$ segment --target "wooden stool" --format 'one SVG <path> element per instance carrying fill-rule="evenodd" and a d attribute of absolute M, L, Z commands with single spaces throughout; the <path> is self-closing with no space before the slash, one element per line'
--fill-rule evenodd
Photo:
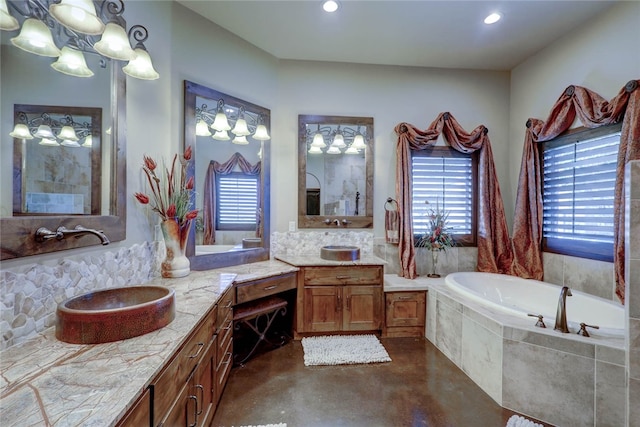
<path fill-rule="evenodd" d="M 241 324 L 247 325 L 250 329 L 256 333 L 259 338 L 251 350 L 238 364 L 242 365 L 251 357 L 262 341 L 264 341 L 276 347 L 280 346 L 284 343 L 284 339 L 279 343 L 275 343 L 266 338 L 266 334 L 271 326 L 277 314 L 279 313 L 284 316 L 286 312 L 287 301 L 277 296 L 272 296 L 249 302 L 234 307 L 234 329 L 239 330 Z M 262 329 L 259 327 L 259 321 L 262 317 L 266 318 L 266 323 Z"/>

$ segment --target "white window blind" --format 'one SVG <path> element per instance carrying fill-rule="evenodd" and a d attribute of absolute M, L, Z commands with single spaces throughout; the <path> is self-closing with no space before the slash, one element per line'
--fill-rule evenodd
<path fill-rule="evenodd" d="M 467 235 L 472 233 L 474 211 L 473 206 L 473 160 L 471 156 L 442 157 L 437 155 L 424 156 L 414 155 L 412 159 L 412 175 L 413 179 L 412 200 L 414 234 L 422 234 L 427 231 L 428 213 L 439 204 L 440 209 L 449 212 L 449 223 L 455 235 Z"/>
<path fill-rule="evenodd" d="M 258 181 L 257 176 L 250 176 L 238 173 L 239 174 L 218 175 L 217 180 L 218 187 L 217 190 L 217 227 L 220 229 L 251 229 L 256 226 L 256 221 L 258 202 Z"/>
<path fill-rule="evenodd" d="M 587 139 L 557 144 L 545 144 L 543 154 L 543 237 L 547 239 L 558 239 L 570 245 L 588 243 L 613 243 L 614 192 L 620 131 Z"/>

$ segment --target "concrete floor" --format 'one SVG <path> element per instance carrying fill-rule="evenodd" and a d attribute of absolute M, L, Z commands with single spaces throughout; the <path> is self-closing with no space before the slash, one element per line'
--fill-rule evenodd
<path fill-rule="evenodd" d="M 211 426 L 239 426 L 286 423 L 288 427 L 344 426 L 355 427 L 445 426 L 504 427 L 514 412 L 501 408 L 425 338 L 388 338 L 381 340 L 393 362 L 364 365 L 320 366 L 304 367 L 301 341 L 293 341 L 278 349 L 264 353 L 248 361 L 245 366 L 233 369 Z"/>

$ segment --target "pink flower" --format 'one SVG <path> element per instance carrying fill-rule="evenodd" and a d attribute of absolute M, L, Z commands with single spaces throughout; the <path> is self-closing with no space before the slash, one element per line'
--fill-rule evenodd
<path fill-rule="evenodd" d="M 175 204 L 170 204 L 166 211 L 166 216 L 170 218 L 175 217 L 176 213 L 176 208 Z"/>
<path fill-rule="evenodd" d="M 185 185 L 185 189 L 190 190 L 192 190 L 194 187 L 194 178 L 192 175 L 188 180 Z"/>
<path fill-rule="evenodd" d="M 146 167 L 151 171 L 155 170 L 157 166 L 156 162 L 150 157 L 146 156 L 143 156 L 144 162 Z"/>
<path fill-rule="evenodd" d="M 185 150 L 183 156 L 186 161 L 190 160 L 192 156 L 192 150 L 191 146 L 188 146 Z"/>
<path fill-rule="evenodd" d="M 148 204 L 149 202 L 149 198 L 147 195 L 140 193 L 136 192 L 134 195 L 138 201 L 142 204 Z"/>
<path fill-rule="evenodd" d="M 198 210 L 193 210 L 189 212 L 188 212 L 185 217 L 186 220 L 192 220 L 196 218 L 198 213 Z"/>

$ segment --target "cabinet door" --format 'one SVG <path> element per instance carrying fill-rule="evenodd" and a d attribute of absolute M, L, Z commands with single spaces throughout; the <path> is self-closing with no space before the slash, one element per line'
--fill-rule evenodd
<path fill-rule="evenodd" d="M 142 396 L 127 413 L 117 424 L 116 427 L 132 427 L 151 426 L 151 413 L 150 392 L 148 388 Z"/>
<path fill-rule="evenodd" d="M 423 291 L 419 292 L 395 292 L 386 294 L 386 327 L 393 327 L 424 326 L 426 314 L 426 292 Z"/>
<path fill-rule="evenodd" d="M 304 287 L 304 304 L 305 330 L 309 332 L 325 332 L 340 331 L 342 325 L 341 304 L 342 293 L 340 288 L 336 286 L 322 286 L 318 287 Z"/>
<path fill-rule="evenodd" d="M 343 331 L 353 331 L 376 330 L 381 328 L 382 312 L 382 290 L 380 286 L 368 286 L 360 285 L 358 286 L 345 286 L 343 290 L 343 295 L 345 302 L 343 313 Z"/>

